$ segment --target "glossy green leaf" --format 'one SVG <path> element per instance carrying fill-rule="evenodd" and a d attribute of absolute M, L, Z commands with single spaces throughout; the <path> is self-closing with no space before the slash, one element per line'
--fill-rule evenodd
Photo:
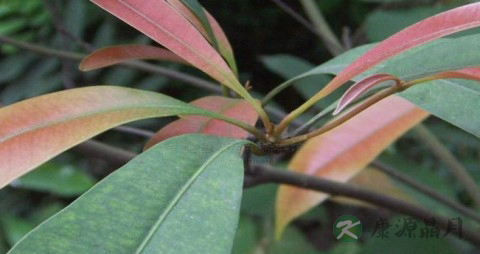
<path fill-rule="evenodd" d="M 21 188 L 39 191 L 43 191 L 52 193 L 63 196 L 75 196 L 83 193 L 93 186 L 95 182 L 93 178 L 84 172 L 80 171 L 69 165 L 60 165 L 52 163 L 46 163 L 35 170 L 14 181 L 12 185 L 18 188 Z"/>
<path fill-rule="evenodd" d="M 240 155 L 240 148 L 246 141 L 205 136 L 196 134 L 176 137 L 156 145 L 110 175 L 62 211 L 42 224 L 29 234 L 12 249 L 10 254 L 25 253 L 117 253 L 160 253 L 164 254 L 193 253 L 225 254 L 230 253 L 238 218 L 243 181 L 243 162 Z"/>

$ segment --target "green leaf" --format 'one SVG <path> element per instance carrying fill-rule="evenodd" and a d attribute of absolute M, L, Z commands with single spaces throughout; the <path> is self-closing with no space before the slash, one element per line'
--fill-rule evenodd
<path fill-rule="evenodd" d="M 392 35 L 396 32 L 423 19 L 447 10 L 451 8 L 443 5 L 435 5 L 437 6 L 419 7 L 410 9 L 390 10 L 378 10 L 369 14 L 365 22 L 365 25 L 367 36 L 370 41 L 380 41 L 385 39 Z"/>
<path fill-rule="evenodd" d="M 257 241 L 257 230 L 255 222 L 249 217 L 245 216 L 246 217 L 241 217 L 238 224 L 238 228 L 236 232 L 231 254 L 241 254 L 252 253 L 254 248 Z"/>
<path fill-rule="evenodd" d="M 214 47 L 218 49 L 218 44 L 207 16 L 203 8 L 200 3 L 196 0 L 182 0 L 183 4 L 188 7 L 200 22 L 207 33 L 210 40 L 214 46 Z"/>
<path fill-rule="evenodd" d="M 17 242 L 24 236 L 33 229 L 35 225 L 27 220 L 11 215 L 7 215 L 1 218 L 1 223 L 3 228 L 5 232 L 5 236 L 8 243 L 8 244 L 12 246 Z"/>
<path fill-rule="evenodd" d="M 10 254 L 23 253 L 153 253 L 198 253 L 225 254 L 230 252 L 238 219 L 243 180 L 243 162 L 238 151 L 246 141 L 228 139 L 195 134 L 181 136 L 169 139 L 153 147 L 110 175 L 62 211 L 31 232 L 11 250 Z"/>
<path fill-rule="evenodd" d="M 314 68 L 315 66 L 303 59 L 291 55 L 281 54 L 275 55 L 265 56 L 261 58 L 262 62 L 268 69 L 286 79 L 291 79 Z M 293 87 L 301 94 L 303 98 L 307 99 L 317 92 L 332 79 L 326 75 L 313 75 L 297 81 Z M 325 108 L 335 101 L 335 99 L 341 96 L 346 89 L 342 87 L 333 93 L 335 94 L 317 103 L 317 106 L 321 108 Z"/>
<path fill-rule="evenodd" d="M 83 193 L 93 186 L 95 182 L 93 178 L 81 171 L 80 171 L 69 165 L 60 165 L 52 163 L 46 163 L 35 170 L 14 181 L 12 184 L 13 186 L 33 190 L 51 192 L 63 196 L 76 196 Z"/>
<path fill-rule="evenodd" d="M 465 67 L 480 66 L 480 47 L 478 43 L 480 35 L 471 35 L 458 38 L 440 39 L 427 45 L 413 49 L 390 59 L 376 66 L 351 80 L 358 81 L 367 76 L 379 73 L 388 73 L 406 80 L 433 73 L 453 69 L 459 69 Z M 480 118 L 476 117 L 476 110 L 480 96 L 480 86 L 478 82 L 454 79 L 437 80 L 418 85 L 399 94 L 418 106 L 443 119 L 479 137 L 480 137 Z M 328 73 L 337 74 L 349 64 L 351 60 L 361 55 L 374 45 L 366 45 L 351 50 L 334 59 L 290 80 L 290 82 L 309 76 Z"/>

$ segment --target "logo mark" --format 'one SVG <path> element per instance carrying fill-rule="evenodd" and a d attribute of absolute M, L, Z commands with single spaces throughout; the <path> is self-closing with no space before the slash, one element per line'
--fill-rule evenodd
<path fill-rule="evenodd" d="M 336 220 L 333 226 L 333 232 L 336 238 L 341 241 L 347 243 L 356 241 L 361 236 L 362 232 L 362 226 L 360 220 L 354 216 L 350 215 L 343 215 Z"/>

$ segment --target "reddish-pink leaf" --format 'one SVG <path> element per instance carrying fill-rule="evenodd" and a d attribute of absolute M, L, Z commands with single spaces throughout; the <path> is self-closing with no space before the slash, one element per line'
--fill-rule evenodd
<path fill-rule="evenodd" d="M 400 84 L 402 82 L 398 78 L 392 75 L 388 74 L 377 74 L 367 77 L 351 86 L 342 96 L 339 101 L 337 106 L 333 114 L 334 115 L 338 114 L 342 110 L 357 98 L 371 88 L 380 83 L 387 81 L 392 80 L 396 82 L 396 84 Z"/>
<path fill-rule="evenodd" d="M 180 13 L 190 22 L 191 22 L 194 27 L 207 39 L 209 39 L 208 34 L 206 30 L 198 19 L 192 11 L 184 4 L 183 4 L 181 0 L 165 0 L 171 5 Z"/>
<path fill-rule="evenodd" d="M 197 114 L 220 118 L 232 122 L 238 122 L 215 113 L 203 110 L 170 97 L 157 93 L 121 87 L 107 86 L 97 86 L 66 90 L 33 98 L 4 107 L 0 109 L 0 188 L 16 178 L 71 147 L 98 134 L 115 126 L 131 121 L 154 117 Z"/>
<path fill-rule="evenodd" d="M 367 166 L 379 153 L 411 127 L 423 120 L 429 114 L 411 103 L 397 96 L 390 96 L 367 109 L 333 130 L 307 141 L 305 145 L 297 152 L 289 165 L 289 169 L 298 172 L 340 182 L 346 182 Z M 299 188 L 282 185 L 279 189 L 276 205 L 276 234 L 278 238 L 287 224 L 292 220 L 326 199 L 328 194 L 311 191 Z"/>
<path fill-rule="evenodd" d="M 206 10 L 204 10 L 206 14 L 216 40 L 218 44 L 219 50 L 221 54 L 227 61 L 229 65 L 232 69 L 235 74 L 237 71 L 233 51 L 229 41 L 223 30 L 214 17 Z M 184 15 L 186 19 L 190 21 L 202 34 L 206 38 L 208 39 L 208 33 L 196 16 L 183 3 L 179 0 L 167 0 L 171 5 L 175 7 L 178 11 Z"/>
<path fill-rule="evenodd" d="M 167 125 L 157 132 L 146 144 L 144 150 L 168 138 L 189 133 L 202 133 L 210 135 L 240 139 L 244 139 L 248 136 L 248 132 L 238 127 L 216 119 L 200 116 L 185 116 Z M 227 98 L 219 96 L 207 96 L 191 102 L 192 105 L 211 111 L 219 113 L 223 115 L 240 121 L 253 126 L 258 119 L 258 115 L 248 102 L 244 100 Z"/>
<path fill-rule="evenodd" d="M 125 0 L 92 0 L 93 2 L 124 21 L 153 39 L 221 83 L 237 91 L 242 88 L 234 74 L 217 51 L 213 48 L 197 29 L 181 14 L 172 6 L 168 3 L 164 1 L 147 1 Z"/>
<path fill-rule="evenodd" d="M 340 73 L 323 89 L 315 96 L 316 100 L 326 96 L 343 84 L 359 74 L 379 63 L 391 57 L 404 51 L 441 37 L 478 26 L 480 25 L 480 3 L 474 3 L 460 7 L 441 13 L 426 19 L 408 27 L 386 39 L 357 59 Z"/>
<path fill-rule="evenodd" d="M 105 67 L 124 62 L 133 60 L 146 59 L 153 59 L 187 64 L 187 62 L 172 52 L 163 48 L 146 45 L 117 45 L 100 49 L 86 56 L 80 64 L 79 68 L 83 71 L 87 71 Z"/>

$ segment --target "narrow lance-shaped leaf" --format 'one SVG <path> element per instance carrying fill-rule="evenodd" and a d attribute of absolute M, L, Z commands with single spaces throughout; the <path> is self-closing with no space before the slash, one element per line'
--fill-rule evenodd
<path fill-rule="evenodd" d="M 63 210 L 35 229 L 19 242 L 9 253 L 69 253 L 73 254 L 96 253 L 114 253 L 118 254 L 149 253 L 176 254 L 181 253 L 200 253 L 223 254 L 230 253 L 234 235 L 238 220 L 243 181 L 243 163 L 239 150 L 247 141 L 205 136 L 196 134 L 176 137 L 161 143 L 143 153 L 107 177 Z"/>
<path fill-rule="evenodd" d="M 448 35 L 471 28 L 476 27 L 480 25 L 480 3 L 474 3 L 456 8 L 436 15 L 426 19 L 406 28 L 383 41 L 367 52 L 349 65 L 341 72 L 323 89 L 319 93 L 314 96 L 318 99 L 322 98 L 329 94 L 340 86 L 354 77 L 381 62 L 391 57 L 404 51 L 433 40 Z"/>
<path fill-rule="evenodd" d="M 270 123 L 265 112 L 258 103 L 239 82 L 235 75 L 220 55 L 193 25 L 173 7 L 165 1 L 107 0 L 91 0 L 93 2 L 140 31 L 153 39 L 221 83 L 230 88 L 248 101 L 255 109 L 259 114 L 267 128 L 270 128 Z"/>
<path fill-rule="evenodd" d="M 32 98 L 0 109 L 0 188 L 44 162 L 75 145 L 115 126 L 131 121 L 154 117 L 195 114 L 221 118 L 230 122 L 246 126 L 246 124 L 219 114 L 201 109 L 162 94 L 128 88 L 108 86 L 98 86 L 73 89 Z"/>
<path fill-rule="evenodd" d="M 191 116 L 181 116 L 182 118 L 171 123 L 165 126 L 156 133 L 147 143 L 144 149 L 146 149 L 166 139 L 176 136 L 191 133 L 201 133 L 210 135 L 240 139 L 245 139 L 249 133 L 241 128 L 217 119 L 206 117 L 189 115 Z M 258 115 L 248 102 L 244 100 L 227 98 L 219 96 L 207 96 L 191 102 L 192 105 L 203 109 L 221 114 L 248 124 L 254 126 L 258 118 Z"/>
<path fill-rule="evenodd" d="M 196 17 L 199 20 L 203 27 L 206 31 L 209 38 L 214 47 L 218 49 L 218 43 L 216 39 L 211 26 L 208 18 L 204 9 L 197 0 L 182 0 L 183 4 L 185 4 L 188 8 Z"/>
<path fill-rule="evenodd" d="M 183 1 L 179 0 L 167 0 L 170 4 L 178 10 L 186 19 L 192 23 L 199 32 L 201 32 L 204 37 L 217 46 L 220 53 L 225 59 L 235 75 L 238 75 L 238 72 L 232 48 L 229 41 L 222 28 L 211 14 L 206 10 L 202 8 L 202 9 L 206 16 L 208 22 L 201 22 L 193 12 L 185 5 Z M 213 34 L 207 32 L 207 28 L 211 29 Z"/>
<path fill-rule="evenodd" d="M 305 145 L 297 152 L 289 165 L 289 169 L 306 174 L 340 182 L 345 182 L 354 176 L 370 162 L 383 150 L 406 131 L 427 117 L 428 113 L 418 108 L 409 102 L 397 96 L 390 96 L 367 109 L 333 130 L 307 141 Z M 328 194 L 282 185 L 278 192 L 276 206 L 276 236 L 279 237 L 288 223 L 311 208 L 328 198 Z"/>
<path fill-rule="evenodd" d="M 338 104 L 333 114 L 334 115 L 338 114 L 342 110 L 346 107 L 352 102 L 371 88 L 383 82 L 390 81 L 392 80 L 396 82 L 396 85 L 400 85 L 401 81 L 396 77 L 389 74 L 375 74 L 364 79 L 352 85 L 342 96 L 339 100 Z"/>
<path fill-rule="evenodd" d="M 143 59 L 150 59 L 174 62 L 184 64 L 188 64 L 185 60 L 168 50 L 158 47 L 146 45 L 117 45 L 100 49 L 86 56 L 80 64 L 79 69 L 83 71 L 88 71 L 109 66 L 127 61 Z"/>
<path fill-rule="evenodd" d="M 221 83 L 229 87 L 238 93 L 243 95 L 247 92 L 239 83 L 235 76 L 228 66 L 219 54 L 192 24 L 181 15 L 178 11 L 165 1 L 146 1 L 124 0 L 120 1 L 112 0 L 92 0 L 93 2 L 161 44 L 196 67 L 203 71 Z"/>

